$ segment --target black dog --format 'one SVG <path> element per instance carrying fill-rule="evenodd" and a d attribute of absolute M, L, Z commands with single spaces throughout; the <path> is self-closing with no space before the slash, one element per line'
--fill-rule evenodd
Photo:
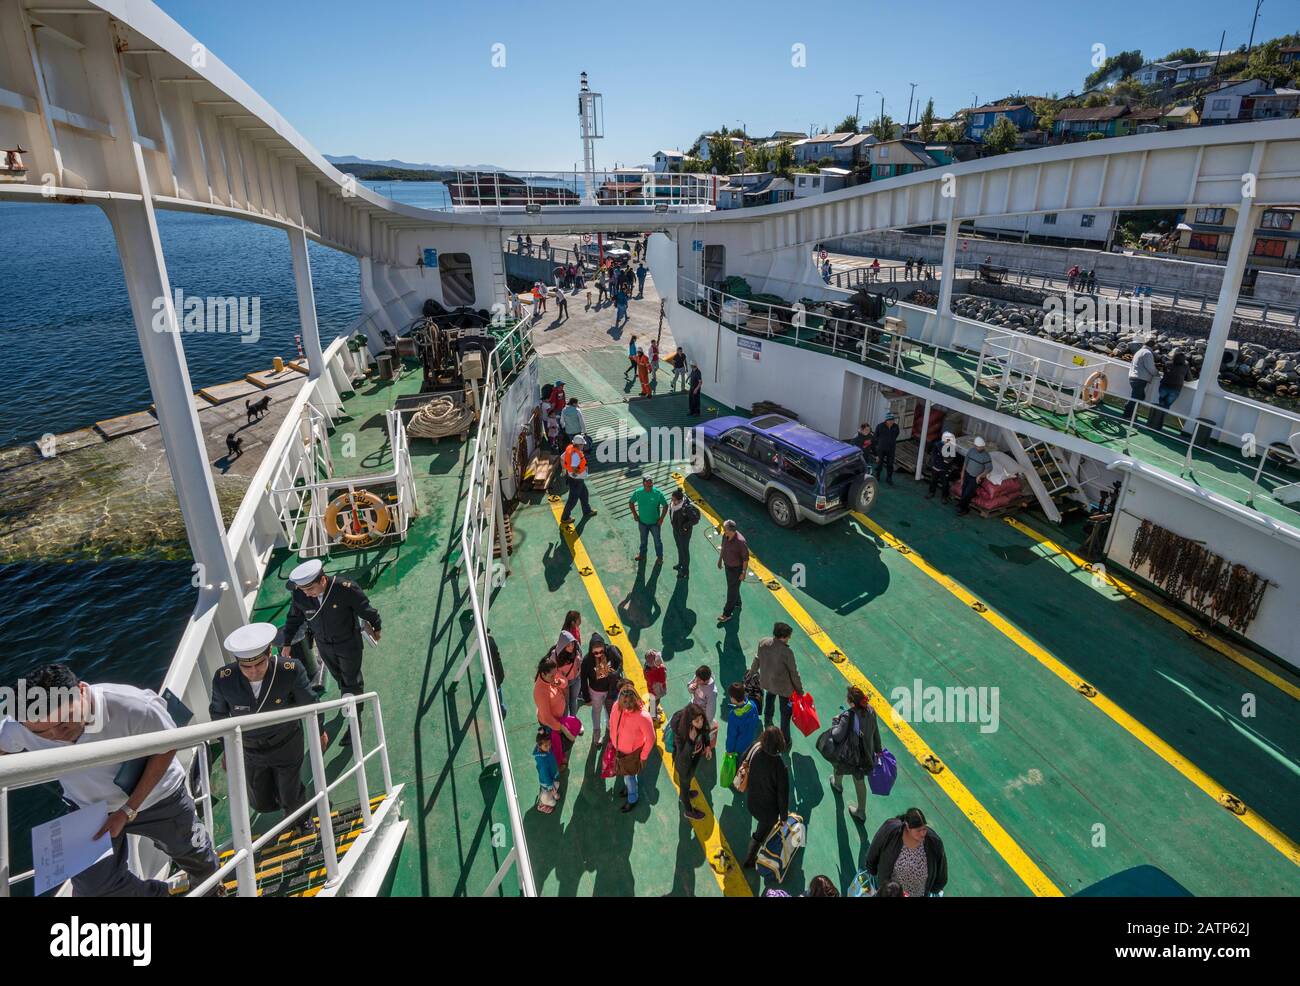
<path fill-rule="evenodd" d="M 226 435 L 226 444 L 228 456 L 236 458 L 242 455 L 242 449 L 243 439 L 239 437 L 233 432 Z"/>
<path fill-rule="evenodd" d="M 251 423 L 255 420 L 257 420 L 267 412 L 272 399 L 269 394 L 258 401 L 254 402 L 246 400 L 246 408 L 247 422 Z"/>

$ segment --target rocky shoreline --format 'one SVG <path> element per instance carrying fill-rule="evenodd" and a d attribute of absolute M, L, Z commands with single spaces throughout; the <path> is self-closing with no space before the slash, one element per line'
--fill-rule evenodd
<path fill-rule="evenodd" d="M 1048 332 L 1049 312 L 1043 305 L 1049 294 L 1021 287 L 971 284 L 972 292 L 953 298 L 953 311 L 958 316 L 1040 337 L 1050 337 L 1066 344 L 1127 361 L 1140 346 L 1139 330 L 1100 319 L 1090 324 L 1079 318 L 1059 332 Z M 1233 325 L 1232 336 L 1220 375 L 1221 385 L 1262 402 L 1289 409 L 1300 407 L 1300 332 L 1283 327 L 1236 320 Z M 1175 348 L 1188 355 L 1193 380 L 1201 374 L 1210 322 L 1207 316 L 1152 307 L 1149 329 L 1158 335 L 1154 349 L 1158 366 L 1162 372 Z M 915 297 L 916 303 L 934 306 L 932 296 Z"/>

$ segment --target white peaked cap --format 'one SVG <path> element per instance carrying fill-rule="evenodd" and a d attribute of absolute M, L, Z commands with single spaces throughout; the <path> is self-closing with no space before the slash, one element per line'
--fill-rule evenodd
<path fill-rule="evenodd" d="M 982 437 L 976 436 L 974 440 L 974 446 L 978 448 L 984 448 L 986 443 Z"/>
<path fill-rule="evenodd" d="M 273 624 L 262 622 L 245 625 L 235 630 L 226 637 L 223 646 L 235 659 L 247 659 L 259 656 L 271 646 L 277 634 L 277 629 Z"/>
<path fill-rule="evenodd" d="M 307 585 L 316 581 L 323 572 L 323 562 L 317 558 L 302 563 L 293 569 L 289 576 L 289 582 L 293 585 Z"/>

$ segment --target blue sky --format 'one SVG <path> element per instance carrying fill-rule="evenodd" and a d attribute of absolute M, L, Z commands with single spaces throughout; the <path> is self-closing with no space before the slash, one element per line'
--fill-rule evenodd
<path fill-rule="evenodd" d="M 584 69 L 605 99 L 606 138 L 597 144 L 598 166 L 646 164 L 658 147 L 687 147 L 702 130 L 743 124 L 752 135 L 834 125 L 855 108 L 855 94 L 862 93 L 862 117 L 878 114 L 882 91 L 887 112 L 899 121 L 906 117 L 911 81 L 919 99 L 933 98 L 940 115 L 1013 92 L 1062 95 L 1081 86 L 1097 43 L 1112 53 L 1137 47 L 1149 58 L 1186 46 L 1214 50 L 1226 29 L 1225 49 L 1246 43 L 1255 0 L 1117 0 L 982 2 L 947 0 L 827 0 L 806 4 L 760 0 L 746 2 L 556 4 L 473 0 L 391 0 L 370 4 L 333 0 L 159 0 L 162 7 L 246 80 L 324 153 L 446 164 L 494 164 L 513 168 L 570 169 L 581 157 L 576 104 L 577 74 Z M 1265 0 L 1255 38 L 1267 38 L 1300 28 L 1296 0 Z M 804 45 L 807 67 L 792 67 L 792 45 Z M 495 44 L 504 45 L 505 67 L 491 64 Z"/>

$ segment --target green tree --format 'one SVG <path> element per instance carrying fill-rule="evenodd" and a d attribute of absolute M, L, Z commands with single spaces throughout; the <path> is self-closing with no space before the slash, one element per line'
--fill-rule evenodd
<path fill-rule="evenodd" d="M 1051 130 L 1054 123 L 1057 110 L 1057 104 L 1052 99 L 1031 99 L 1028 103 L 1036 118 L 1038 129 Z"/>
<path fill-rule="evenodd" d="M 795 154 L 792 143 L 788 140 L 779 142 L 773 156 L 773 170 L 779 176 L 788 178 L 794 172 Z"/>
<path fill-rule="evenodd" d="M 715 170 L 717 174 L 733 174 L 737 169 L 737 156 L 735 146 L 725 131 L 720 134 L 715 134 L 709 138 L 709 161 L 711 168 Z"/>
<path fill-rule="evenodd" d="M 749 145 L 744 148 L 744 169 L 749 172 L 764 172 L 769 170 L 773 156 L 772 149 L 756 145 Z"/>
<path fill-rule="evenodd" d="M 925 107 L 920 116 L 920 137 L 923 142 L 929 142 L 934 135 L 936 115 L 934 109 L 933 99 L 929 99 Z"/>
<path fill-rule="evenodd" d="M 1004 116 L 998 118 L 994 124 L 985 133 L 982 141 L 987 153 L 991 155 L 1003 154 L 1014 150 L 1019 140 L 1019 131 L 1009 118 Z"/>
<path fill-rule="evenodd" d="M 940 125 L 935 132 L 934 136 L 934 140 L 943 143 L 949 143 L 961 140 L 964 136 L 964 131 L 959 124 L 951 122 L 947 122 Z"/>
<path fill-rule="evenodd" d="M 1087 108 L 1095 108 L 1108 105 L 1110 101 L 1105 94 L 1098 92 L 1092 92 L 1084 100 L 1083 106 Z"/>
<path fill-rule="evenodd" d="M 1090 89 L 1109 81 L 1111 76 L 1118 70 L 1119 74 L 1118 78 L 1127 78 L 1139 69 L 1144 62 L 1140 50 L 1122 51 L 1122 52 L 1105 60 L 1103 64 L 1086 77 L 1084 83 L 1084 89 Z"/>
<path fill-rule="evenodd" d="M 870 125 L 869 132 L 876 136 L 879 140 L 884 141 L 892 140 L 896 138 L 897 125 L 888 114 L 882 114 Z"/>
<path fill-rule="evenodd" d="M 1202 56 L 1202 52 L 1196 48 L 1185 47 L 1173 51 L 1164 56 L 1160 61 L 1177 61 L 1193 62 L 1201 60 Z"/>
<path fill-rule="evenodd" d="M 856 115 L 850 114 L 842 120 L 833 132 L 838 133 L 857 133 L 859 126 L 859 121 Z"/>
<path fill-rule="evenodd" d="M 1098 131 L 1094 131 L 1087 134 L 1085 140 L 1094 140 L 1105 139 L 1105 134 Z"/>
<path fill-rule="evenodd" d="M 1111 90 L 1113 98 L 1117 101 L 1130 105 L 1143 99 L 1145 95 L 1144 87 L 1132 77 L 1122 80 L 1114 85 Z"/>

